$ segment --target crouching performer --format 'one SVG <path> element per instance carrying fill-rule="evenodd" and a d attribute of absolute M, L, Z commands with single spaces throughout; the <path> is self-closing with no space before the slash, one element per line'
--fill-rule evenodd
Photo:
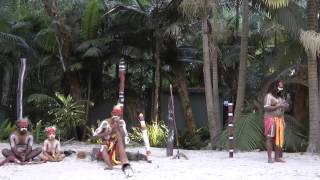
<path fill-rule="evenodd" d="M 40 147 L 33 149 L 32 148 L 33 142 L 33 138 L 32 134 L 28 131 L 29 120 L 26 118 L 21 119 L 17 120 L 16 125 L 17 129 L 10 135 L 10 140 L 9 138 L 11 149 L 3 149 L 2 152 L 3 155 L 6 159 L 0 163 L 0 166 L 6 163 L 7 162 L 14 162 L 21 165 L 26 164 L 41 153 L 41 151 L 42 151 Z"/>
<path fill-rule="evenodd" d="M 132 176 L 133 172 L 127 156 L 125 150 L 125 139 L 127 139 L 126 134 L 125 126 L 125 122 L 121 119 L 122 115 L 122 108 L 120 104 L 117 104 L 113 109 L 111 115 L 113 117 L 103 120 L 100 125 L 94 132 L 93 136 L 98 137 L 103 137 L 103 143 L 97 155 L 98 159 L 103 159 L 106 163 L 107 167 L 104 169 L 113 169 L 113 165 L 117 165 L 122 164 L 122 169 L 126 176 Z M 120 157 L 120 161 L 116 161 L 116 157 Z"/>
<path fill-rule="evenodd" d="M 55 138 L 56 134 L 56 127 L 53 126 L 51 127 L 46 128 L 47 135 L 47 139 L 44 142 L 41 155 L 40 156 L 41 160 L 45 161 L 56 162 L 62 161 L 65 157 L 65 156 L 61 151 L 60 145 L 60 141 Z"/>

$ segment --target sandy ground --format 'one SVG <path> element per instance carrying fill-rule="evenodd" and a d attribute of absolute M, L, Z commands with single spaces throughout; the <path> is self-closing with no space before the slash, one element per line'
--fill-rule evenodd
<path fill-rule="evenodd" d="M 299 180 L 320 179 L 320 156 L 316 155 L 295 153 L 284 153 L 284 159 L 288 162 L 284 163 L 267 164 L 266 152 L 237 152 L 233 159 L 228 158 L 228 154 L 226 151 L 194 150 L 184 150 L 180 151 L 188 156 L 189 160 L 181 159 L 173 159 L 165 156 L 165 149 L 156 148 L 152 148 L 153 159 L 153 163 L 147 163 L 143 161 L 135 162 L 131 162 L 135 175 L 128 179 L 137 180 L 169 180 L 173 179 L 192 180 L 235 179 L 252 179 L 256 180 L 263 179 L 269 180 L 274 178 L 284 180 Z M 50 163 L 27 165 L 23 166 L 11 164 L 6 164 L 0 168 L 0 180 L 67 180 L 71 179 L 80 180 L 110 180 L 127 179 L 122 172 L 120 166 L 116 166 L 113 170 L 104 170 L 105 165 L 101 162 L 91 161 L 89 156 L 83 160 L 78 159 L 74 155 L 66 158 L 63 162 L 57 163 Z M 79 150 L 90 151 L 92 147 L 99 147 L 94 145 L 88 145 L 81 143 L 62 146 L 63 150 Z M 128 148 L 128 151 L 135 152 L 144 152 L 143 146 L 134 148 Z M 10 147 L 5 143 L 0 143 L 0 149 Z M 0 161 L 4 157 L 0 155 Z"/>

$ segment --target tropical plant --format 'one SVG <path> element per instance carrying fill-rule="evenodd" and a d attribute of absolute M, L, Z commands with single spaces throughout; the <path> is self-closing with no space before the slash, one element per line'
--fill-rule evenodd
<path fill-rule="evenodd" d="M 208 146 L 208 145 L 210 141 L 210 134 L 208 128 L 204 127 L 203 127 L 195 130 L 194 134 L 191 134 L 187 132 L 183 134 L 179 137 L 179 144 L 181 148 L 190 149 L 200 149 Z"/>
<path fill-rule="evenodd" d="M 207 110 L 208 122 L 212 148 L 216 148 L 216 144 L 214 139 L 219 135 L 222 128 L 220 117 L 219 102 L 218 79 L 218 75 L 217 50 L 215 42 L 210 37 L 215 37 L 215 34 L 211 34 L 212 27 L 209 19 L 209 15 L 212 8 L 215 12 L 218 5 L 217 1 L 202 0 L 198 2 L 190 0 L 187 0 L 182 2 L 181 6 L 185 15 L 193 18 L 200 17 L 202 24 L 203 60 L 203 67 L 205 91 Z M 214 58 L 211 63 L 210 58 Z"/>
<path fill-rule="evenodd" d="M 234 146 L 236 149 L 245 150 L 264 149 L 264 144 L 263 123 L 263 118 L 262 120 L 263 115 L 262 114 L 254 113 L 250 113 L 252 114 L 243 115 L 239 120 L 234 122 Z M 228 148 L 228 142 L 227 127 L 222 133 L 221 137 L 219 141 L 220 146 L 224 148 Z"/>
<path fill-rule="evenodd" d="M 153 122 L 151 125 L 147 125 L 148 134 L 149 138 L 150 146 L 159 147 L 163 147 L 166 145 L 168 133 L 168 129 L 166 125 L 161 121 L 160 121 L 156 123 Z M 132 130 L 129 134 L 130 139 L 135 142 L 142 143 L 143 143 L 143 137 L 141 129 L 137 127 L 133 127 Z"/>
<path fill-rule="evenodd" d="M 43 121 L 41 120 L 39 120 L 35 125 L 34 129 L 32 130 L 33 132 L 34 140 L 36 143 L 40 143 L 43 142 L 46 137 L 44 130 L 45 128 L 43 124 Z"/>
<path fill-rule="evenodd" d="M 320 125 L 319 121 L 320 117 L 319 108 L 319 93 L 318 62 L 317 58 L 319 50 L 318 48 L 319 42 L 313 40 L 310 42 L 306 42 L 308 36 L 307 33 L 302 34 L 302 40 L 304 47 L 305 45 L 306 52 L 308 59 L 308 74 L 309 96 L 309 116 L 310 122 L 309 137 L 309 141 L 308 152 L 315 152 L 320 153 L 320 140 L 319 142 L 320 134 Z M 317 17 L 319 8 L 318 1 L 314 0 L 308 0 L 307 5 L 307 9 L 308 25 L 307 29 L 310 31 L 317 31 L 319 25 Z M 317 35 L 311 33 L 311 37 L 317 37 Z M 310 35 L 309 38 L 310 40 Z"/>
<path fill-rule="evenodd" d="M 8 139 L 10 135 L 16 128 L 15 124 L 10 121 L 7 119 L 3 121 L 0 125 L 0 140 L 6 140 Z"/>
<path fill-rule="evenodd" d="M 31 102 L 35 104 L 42 105 L 48 102 L 47 106 L 51 109 L 48 111 L 50 115 L 53 115 L 52 123 L 57 125 L 60 132 L 61 138 L 66 138 L 75 137 L 79 138 L 77 136 L 76 128 L 81 125 L 84 125 L 85 121 L 86 105 L 88 104 L 91 106 L 95 105 L 91 102 L 85 100 L 75 101 L 70 95 L 66 96 L 58 92 L 55 93 L 55 99 L 47 95 L 39 94 L 33 94 L 28 97 L 28 102 Z"/>

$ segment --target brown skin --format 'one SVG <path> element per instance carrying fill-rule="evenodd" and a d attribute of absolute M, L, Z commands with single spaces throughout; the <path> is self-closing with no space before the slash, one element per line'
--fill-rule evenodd
<path fill-rule="evenodd" d="M 0 166 L 5 164 L 7 162 L 14 162 L 21 165 L 26 164 L 26 163 L 40 154 L 42 150 L 39 148 L 32 149 L 32 144 L 33 144 L 32 140 L 33 138 L 32 134 L 28 131 L 26 130 L 21 132 L 18 128 L 17 130 L 13 132 L 10 136 L 10 143 L 11 149 L 3 149 L 2 152 L 3 155 L 6 159 L 4 161 L 0 162 Z M 18 147 L 18 146 L 23 146 L 19 148 Z"/>
<path fill-rule="evenodd" d="M 58 162 L 62 161 L 65 157 L 65 155 L 64 154 L 60 152 L 60 143 L 59 141 L 55 139 L 55 134 L 51 134 L 50 136 L 49 134 L 47 140 L 45 140 L 43 150 L 41 156 L 40 154 L 40 159 L 44 160 L 42 161 Z"/>
<path fill-rule="evenodd" d="M 272 101 L 271 106 L 265 107 L 264 108 L 265 112 L 272 112 L 282 108 L 286 110 L 287 108 L 288 110 L 289 104 L 286 102 L 279 103 L 273 102 Z M 267 139 L 266 145 L 267 145 L 268 163 L 272 163 L 272 151 L 274 144 L 274 138 L 272 137 L 266 137 Z M 275 162 L 286 162 L 281 159 L 282 156 L 281 149 L 282 148 L 276 147 L 275 147 Z M 284 88 L 284 84 L 283 83 L 279 83 L 278 86 L 280 88 Z M 266 102 L 266 99 L 265 100 Z"/>
<path fill-rule="evenodd" d="M 120 159 L 122 165 L 129 164 L 129 161 L 126 154 L 125 149 L 123 137 L 122 131 L 119 129 L 121 129 L 119 126 L 119 118 L 117 117 L 113 117 L 115 118 L 110 118 L 105 120 L 106 122 L 107 120 L 111 128 L 111 131 L 106 131 L 106 130 L 95 136 L 98 137 L 107 137 L 107 136 L 112 134 L 116 134 L 117 142 L 119 143 L 116 143 L 116 154 L 119 155 Z M 113 169 L 111 161 L 109 157 L 108 151 L 106 146 L 103 146 L 102 154 L 103 158 L 106 163 L 107 167 L 106 166 L 105 170 L 109 170 Z"/>

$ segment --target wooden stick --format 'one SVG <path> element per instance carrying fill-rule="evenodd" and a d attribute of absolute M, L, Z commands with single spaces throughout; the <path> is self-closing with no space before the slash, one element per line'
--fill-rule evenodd
<path fill-rule="evenodd" d="M 26 63 L 26 58 L 21 58 L 20 61 L 20 66 L 19 75 L 17 91 L 17 120 L 22 119 L 23 115 L 23 86 L 25 77 Z"/>

